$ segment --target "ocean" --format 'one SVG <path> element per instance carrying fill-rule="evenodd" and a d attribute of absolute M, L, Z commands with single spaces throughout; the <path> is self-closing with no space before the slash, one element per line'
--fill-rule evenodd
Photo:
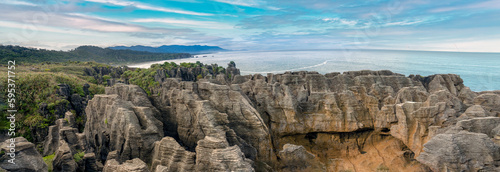
<path fill-rule="evenodd" d="M 459 74 L 464 81 L 464 84 L 469 87 L 474 91 L 500 90 L 500 53 L 486 53 L 452 52 L 418 51 L 388 50 L 298 50 L 296 51 L 235 51 L 196 55 L 199 58 L 178 59 L 166 61 L 180 63 L 185 62 L 194 62 L 199 61 L 206 64 L 216 64 L 226 67 L 230 61 L 234 61 L 240 70 L 242 75 L 251 74 L 282 73 L 288 71 L 316 71 L 323 74 L 333 72 L 338 72 L 362 70 L 390 70 L 394 72 L 407 75 L 414 74 L 419 74 L 425 76 L 436 74 Z M 165 61 L 159 61 L 137 64 L 128 66 L 135 67 L 146 68 L 155 63 L 164 63 Z"/>

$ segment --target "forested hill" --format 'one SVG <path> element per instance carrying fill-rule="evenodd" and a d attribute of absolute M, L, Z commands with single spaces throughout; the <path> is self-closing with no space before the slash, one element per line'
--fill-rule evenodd
<path fill-rule="evenodd" d="M 22 46 L 0 45 L 0 63 L 6 64 L 7 61 L 14 59 L 18 62 L 25 63 L 54 62 L 79 61 L 85 62 L 90 61 L 109 64 L 125 64 L 150 61 L 155 61 L 190 57 L 190 54 L 186 53 L 154 53 L 141 51 L 123 50 L 115 50 L 107 48 L 102 48 L 94 46 L 81 46 L 73 50 L 67 51 L 60 51 L 40 49 L 21 47 Z"/>
<path fill-rule="evenodd" d="M 158 47 L 153 47 L 138 45 L 134 46 L 129 46 L 131 47 L 122 46 L 108 47 L 108 48 L 116 50 L 125 50 L 144 51 L 158 53 L 189 53 L 193 54 L 208 53 L 220 52 L 225 51 L 229 51 L 227 50 L 217 46 L 209 46 L 203 45 L 205 46 L 197 45 L 191 45 L 187 46 L 183 45 L 165 45 Z"/>

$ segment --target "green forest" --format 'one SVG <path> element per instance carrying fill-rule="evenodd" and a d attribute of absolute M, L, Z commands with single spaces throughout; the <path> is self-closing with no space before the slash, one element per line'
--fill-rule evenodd
<path fill-rule="evenodd" d="M 187 58 L 191 55 L 187 53 L 155 53 L 139 51 L 125 50 L 115 50 L 107 48 L 102 48 L 94 46 L 81 46 L 73 50 L 67 51 L 60 51 L 40 49 L 9 45 L 0 45 L 0 63 L 5 64 L 10 60 L 16 60 L 16 63 L 30 63 L 53 62 L 66 62 L 70 61 L 91 62 L 103 63 L 111 65 L 122 65 L 141 62 L 165 60 L 183 58 Z"/>

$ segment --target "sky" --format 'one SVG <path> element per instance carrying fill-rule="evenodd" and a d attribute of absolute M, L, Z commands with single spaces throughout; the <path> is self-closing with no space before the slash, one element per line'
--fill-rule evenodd
<path fill-rule="evenodd" d="M 0 45 L 14 45 L 57 50 L 70 50 L 82 45 L 93 45 L 102 47 L 143 45 L 156 47 L 163 45 L 210 45 L 232 50 L 287 50 L 310 49 L 386 49 L 471 52 L 500 52 L 500 0 L 439 0 L 415 0 L 409 1 L 389 0 L 271 0 L 97 0 L 1 0 L 0 5 Z"/>

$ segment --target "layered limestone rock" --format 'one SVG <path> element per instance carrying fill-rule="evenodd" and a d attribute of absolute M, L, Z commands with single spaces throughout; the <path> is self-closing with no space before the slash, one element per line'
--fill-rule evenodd
<path fill-rule="evenodd" d="M 82 133 L 78 133 L 77 127 L 75 123 L 75 115 L 70 112 L 66 112 L 64 119 L 59 119 L 55 121 L 55 125 L 49 127 L 49 131 L 47 136 L 43 144 L 43 155 L 46 156 L 54 154 L 55 156 L 52 163 L 53 171 L 60 171 L 73 172 L 78 170 L 76 169 L 85 169 L 83 164 L 78 164 L 74 159 L 74 155 L 78 153 L 86 151 L 86 146 L 85 135 Z"/>
<path fill-rule="evenodd" d="M 68 147 L 68 143 L 63 140 L 60 140 L 60 143 L 58 148 L 56 152 L 55 151 L 55 156 L 53 160 L 53 171 L 56 172 L 75 172 L 78 166 L 74 159 L 73 158 L 73 154 L 69 146 Z"/>
<path fill-rule="evenodd" d="M 500 128 L 500 117 L 481 117 L 460 121 L 454 126 L 445 129 L 443 133 L 437 135 L 424 144 L 424 152 L 416 159 L 419 161 L 430 167 L 433 171 L 500 171 L 500 144 L 494 142 Z"/>
<path fill-rule="evenodd" d="M 202 140 L 198 141 L 198 145 L 196 148 L 196 166 L 195 171 L 215 171 L 219 172 L 230 171 L 253 172 L 254 170 L 251 164 L 253 162 L 249 159 L 246 158 L 237 145 L 229 146 L 226 140 L 220 139 L 213 137 L 207 136 Z"/>
<path fill-rule="evenodd" d="M 406 76 L 388 71 L 356 71 L 323 75 L 316 72 L 289 72 L 282 74 L 254 75 L 240 76 L 238 70 L 233 66 L 222 74 L 217 75 L 213 72 L 201 79 L 181 75 L 175 78 L 158 78 L 162 85 L 155 89 L 149 98 L 138 86 L 119 84 L 106 89 L 106 95 L 96 95 L 86 108 L 88 117 L 85 132 L 90 151 L 96 154 L 98 160 L 106 163 L 109 168 L 117 166 L 131 159 L 138 158 L 151 165 L 149 171 L 398 171 L 485 170 L 496 170 L 498 162 L 498 143 L 500 139 L 500 128 L 497 118 L 500 113 L 500 92 L 473 92 L 465 86 L 459 76 L 451 74 L 423 77 L 419 75 Z M 479 141 L 461 140 L 469 137 Z"/>
<path fill-rule="evenodd" d="M 283 166 L 282 166 L 280 170 L 285 171 L 326 171 L 324 164 L 323 164 L 317 160 L 316 161 L 316 156 L 306 151 L 306 150 L 303 146 L 299 146 L 291 144 L 286 144 L 283 146 L 283 150 L 279 152 L 279 156 L 282 161 Z"/>
<path fill-rule="evenodd" d="M 252 105 L 248 98 L 242 94 L 238 87 L 232 87 L 206 82 L 185 82 L 174 79 L 169 79 L 164 82 L 159 96 L 154 98 L 154 104 L 161 110 L 164 115 L 164 122 L 176 127 L 167 128 L 166 133 L 178 133 L 173 137 L 178 137 L 189 149 L 193 150 L 197 146 L 198 142 L 208 136 L 221 139 L 226 140 L 229 146 L 237 145 L 248 159 L 260 161 L 272 161 L 276 158 L 272 150 L 271 137 L 267 127 L 260 115 Z"/>
<path fill-rule="evenodd" d="M 150 172 L 147 167 L 147 164 L 142 161 L 142 160 L 138 158 L 133 158 L 135 159 L 125 161 L 125 162 L 121 164 L 117 161 L 113 159 L 106 162 L 106 164 L 104 167 L 103 172 Z"/>
<path fill-rule="evenodd" d="M 103 165 L 99 162 L 97 161 L 94 153 L 85 153 L 83 159 L 83 167 L 80 168 L 83 168 L 82 171 L 91 172 L 95 172 L 102 171 L 103 167 Z"/>
<path fill-rule="evenodd" d="M 140 158 L 147 162 L 151 162 L 151 154 L 154 146 L 154 142 L 159 140 L 163 137 L 162 122 L 154 117 L 159 116 L 157 110 L 150 103 L 145 92 L 137 86 L 133 85 L 115 84 L 117 85 L 106 89 L 106 95 L 96 95 L 89 103 L 86 110 L 87 118 L 85 129 L 85 134 L 90 151 L 95 153 L 98 160 L 104 162 L 107 158 L 108 153 L 116 150 L 118 155 L 117 162 L 123 162 L 135 158 Z"/>
<path fill-rule="evenodd" d="M 23 172 L 27 171 L 38 172 L 48 172 L 48 167 L 43 160 L 41 155 L 36 149 L 34 144 L 28 141 L 22 137 L 17 137 L 15 138 L 11 138 L 6 140 L 0 144 L 0 148 L 2 152 L 0 156 L 0 169 L 4 169 L 10 172 Z"/>
<path fill-rule="evenodd" d="M 195 159 L 196 153 L 192 152 L 186 150 L 178 144 L 176 140 L 171 137 L 164 137 L 161 141 L 155 142 L 155 145 L 153 153 L 153 159 L 151 167 L 151 171 L 163 171 L 160 166 L 167 167 L 164 171 L 172 172 L 176 171 L 180 172 L 184 172 L 194 171 Z"/>
<path fill-rule="evenodd" d="M 495 144 L 486 134 L 480 133 L 473 133 L 465 131 L 454 134 L 439 134 L 432 138 L 425 146 L 424 152 L 418 158 L 419 161 L 429 166 L 434 171 L 500 171 L 500 146 Z"/>
<path fill-rule="evenodd" d="M 78 130 L 75 125 L 75 115 L 70 112 L 66 112 L 65 118 L 56 120 L 54 125 L 49 127 L 49 132 L 46 138 L 44 143 L 43 156 L 47 156 L 55 153 L 60 146 L 61 140 L 67 143 L 72 151 L 75 152 L 84 150 L 85 144 L 85 138 L 83 133 L 78 133 Z"/>

